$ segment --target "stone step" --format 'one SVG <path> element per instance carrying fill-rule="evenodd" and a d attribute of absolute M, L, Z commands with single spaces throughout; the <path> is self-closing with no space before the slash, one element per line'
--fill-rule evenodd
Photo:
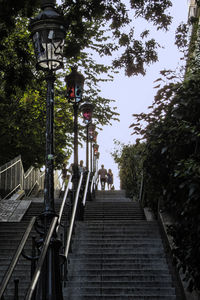
<path fill-rule="evenodd" d="M 159 234 L 147 233 L 146 234 L 138 232 L 134 233 L 130 232 L 120 232 L 120 233 L 113 231 L 112 233 L 111 231 L 102 233 L 102 232 L 93 231 L 87 232 L 81 232 L 83 231 L 79 232 L 80 236 L 80 239 L 90 239 L 94 238 L 95 240 L 98 236 L 98 239 L 106 239 L 110 240 L 111 238 L 115 239 L 119 239 L 124 240 L 125 238 L 130 239 L 135 239 L 140 240 L 144 238 L 144 239 L 153 238 L 154 236 L 154 239 L 159 238 Z"/>
<path fill-rule="evenodd" d="M 139 252 L 146 251 L 151 252 L 149 253 L 159 252 L 163 251 L 163 247 L 162 247 L 159 245 L 155 245 L 153 244 L 149 245 L 144 243 L 142 244 L 138 243 L 138 244 L 131 243 L 123 244 L 109 243 L 111 244 L 104 244 L 100 245 L 94 244 L 83 244 L 81 245 L 81 249 L 78 250 L 77 253 L 80 253 L 80 250 L 83 254 L 86 249 L 91 253 L 91 251 L 96 252 L 94 251 L 99 251 L 96 253 L 102 253 L 104 250 L 106 254 L 108 251 L 112 251 L 113 254 L 120 251 L 123 253 L 123 251 L 130 251 L 130 254 Z M 76 252 L 76 246 L 75 244 L 72 244 L 72 251 Z M 2 251 L 5 250 L 7 249 L 2 249 Z"/>
<path fill-rule="evenodd" d="M 43 210 L 43 203 L 32 203 L 20 222 L 12 222 L 8 223 L 0 222 L 0 241 L 1 239 L 0 248 L 0 282 L 1 282 L 15 252 L 31 218 L 40 214 Z M 31 262 L 20 256 L 18 263 L 14 271 L 10 281 L 6 290 L 4 294 L 6 300 L 13 300 L 14 294 L 14 279 L 19 279 L 19 299 L 24 299 L 25 294 L 27 290 L 28 285 L 30 284 L 30 280 Z M 39 238 L 39 234 L 37 234 L 33 228 L 29 238 L 25 246 L 26 253 L 31 255 L 31 250 L 32 238 L 33 234 Z M 56 203 L 55 208 L 57 212 L 61 204 L 60 203 Z M 66 212 L 63 214 L 66 215 Z"/>
<path fill-rule="evenodd" d="M 138 254 L 144 254 L 148 253 L 144 250 L 147 250 L 142 248 L 142 249 L 124 248 L 115 249 L 103 248 L 102 249 L 96 248 L 90 249 L 84 248 L 86 249 L 78 249 L 76 252 L 76 254 L 80 255 L 81 254 L 85 254 L 87 253 L 91 255 L 95 254 L 113 254 L 111 255 L 120 254 L 129 254 L 131 258 L 132 257 L 134 256 L 134 257 Z M 159 248 L 152 248 L 148 250 L 149 255 L 150 254 L 154 254 L 159 255 L 157 254 L 162 254 L 163 250 Z"/>
<path fill-rule="evenodd" d="M 164 278 L 164 281 L 162 280 L 163 278 L 159 281 L 158 279 L 154 281 L 150 280 L 142 280 L 126 281 L 122 281 L 118 280 L 121 278 L 116 278 L 116 281 L 112 280 L 113 281 L 93 281 L 92 276 L 90 281 L 85 281 L 85 279 L 84 277 L 84 281 L 78 281 L 74 280 L 74 281 L 67 282 L 67 287 L 71 287 L 75 288 L 82 287 L 86 287 L 101 288 L 102 286 L 104 287 L 111 288 L 115 288 L 120 286 L 122 288 L 127 288 L 125 287 L 133 288 L 146 287 L 144 288 L 151 287 L 153 286 L 154 288 L 161 287 L 170 287 L 172 286 L 172 282 L 169 278 Z"/>
<path fill-rule="evenodd" d="M 107 220 L 112 221 L 124 220 L 128 221 L 127 220 L 131 221 L 136 220 L 141 220 L 141 216 L 129 216 L 131 217 L 126 216 L 122 217 L 121 215 L 121 217 L 113 216 L 106 216 L 102 217 L 99 217 L 99 219 L 107 221 Z M 87 217 L 87 219 L 85 220 L 90 221 L 95 220 L 98 218 L 95 216 L 91 216 L 93 217 Z"/>
<path fill-rule="evenodd" d="M 121 194 L 102 191 L 96 193 L 96 197 L 95 201 L 87 203 L 85 209 L 84 222 L 77 222 L 73 236 L 72 251 L 69 255 L 68 262 L 68 280 L 66 283 L 65 295 L 64 300 L 97 300 L 112 300 L 135 299 L 140 300 L 144 299 L 159 300 L 176 300 L 175 291 L 165 256 L 163 245 L 160 236 L 158 225 L 156 221 L 146 222 L 143 211 L 138 203 L 126 198 L 124 192 Z"/>
<path fill-rule="evenodd" d="M 82 261 L 88 262 L 91 264 L 109 264 L 107 263 L 113 264 L 117 262 L 117 263 L 121 264 L 125 264 L 125 263 L 130 265 L 131 264 L 149 264 L 166 263 L 166 261 L 165 257 L 145 258 L 133 258 L 127 257 L 119 258 L 119 257 L 115 259 L 114 257 L 106 258 L 97 257 L 95 258 L 88 257 L 88 260 L 84 259 L 84 260 L 78 257 L 73 257 L 69 258 L 69 263 L 73 263 L 80 264 L 84 262 Z"/>
<path fill-rule="evenodd" d="M 72 296 L 67 296 L 63 299 L 68 300 L 176 300 L 176 296 L 174 295 L 164 295 L 160 296 L 156 295 L 148 295 L 144 296 L 140 295 L 119 295 L 107 295 L 103 294 L 105 295 L 77 295 L 70 297 Z"/>
<path fill-rule="evenodd" d="M 162 245 L 162 243 L 158 236 L 156 239 L 155 237 L 151 238 L 147 237 L 140 237 L 142 236 L 135 237 L 129 236 L 131 237 L 123 236 L 123 235 L 120 237 L 116 236 L 111 239 L 113 240 L 111 240 L 105 236 L 95 236 L 91 238 L 89 236 L 88 238 L 80 236 L 80 238 L 74 238 L 73 240 L 73 244 L 79 243 L 79 245 L 86 244 L 97 244 L 106 245 L 112 243 L 119 243 L 117 244 L 124 243 L 131 243 L 135 244 L 139 243 L 152 244 L 158 244 Z"/>
<path fill-rule="evenodd" d="M 156 275 L 150 274 L 151 275 L 145 274 L 117 274 L 112 275 L 106 274 L 108 275 L 94 274 L 84 274 L 86 275 L 82 276 L 79 274 L 68 274 L 68 279 L 67 284 L 76 283 L 78 284 L 86 282 L 104 282 L 104 281 L 109 283 L 112 282 L 131 282 L 132 285 L 136 282 L 146 283 L 147 282 L 152 282 L 152 284 L 155 282 L 163 283 L 170 282 L 172 283 L 171 275 L 163 273 L 165 274 L 160 274 L 158 278 L 157 274 L 154 274 Z"/>
<path fill-rule="evenodd" d="M 75 258 L 76 260 L 77 258 L 84 259 L 97 259 L 101 258 L 102 260 L 107 259 L 114 259 L 112 258 L 119 259 L 124 259 L 124 260 L 128 258 L 141 259 L 146 258 L 144 259 L 155 258 L 164 258 L 165 256 L 164 252 L 163 251 L 159 253 L 135 252 L 132 251 L 132 253 L 127 252 L 127 253 L 104 253 L 105 252 L 99 253 L 89 251 L 91 253 L 84 251 L 84 253 L 78 252 L 80 253 L 73 253 L 75 252 L 69 254 L 69 259 Z"/>
<path fill-rule="evenodd" d="M 149 226 L 150 227 L 144 226 L 135 226 L 134 224 L 130 224 L 126 226 L 126 224 L 112 223 L 106 223 L 105 225 L 101 224 L 95 224 L 91 222 L 89 225 L 89 223 L 84 226 L 78 225 L 75 227 L 77 231 L 78 228 L 82 229 L 80 230 L 88 231 L 92 229 L 93 230 L 101 230 L 101 232 L 104 231 L 111 230 L 127 232 L 145 232 L 143 233 L 149 232 L 147 233 L 155 232 L 159 232 L 159 230 L 157 227 L 153 227 Z"/>
<path fill-rule="evenodd" d="M 118 248 L 126 250 L 127 249 L 136 249 L 140 250 L 145 249 L 143 250 L 149 251 L 158 249 L 159 250 L 163 250 L 163 247 L 161 241 L 154 242 L 154 243 L 150 241 L 151 242 L 146 242 L 142 240 L 141 242 L 139 241 L 136 243 L 132 242 L 132 241 L 124 243 L 120 242 L 115 242 L 111 240 L 109 243 L 103 243 L 105 242 L 97 243 L 94 242 L 90 243 L 83 240 L 81 243 L 75 242 L 72 243 L 72 247 L 74 250 L 78 243 L 81 249 L 83 249 L 87 248 L 88 250 L 95 249 L 99 249 L 100 246 L 101 248 L 101 250 L 105 249 L 112 249 L 116 250 L 120 249 Z"/>
<path fill-rule="evenodd" d="M 117 259 L 115 263 L 96 263 L 91 264 L 88 260 L 88 262 L 83 262 L 75 265 L 69 264 L 69 269 L 84 270 L 109 270 L 137 270 L 135 269 L 142 270 L 164 270 L 168 270 L 168 265 L 167 267 L 166 263 L 161 262 L 153 263 L 138 263 L 140 264 L 132 263 L 130 266 L 130 262 L 121 263 L 121 264 L 117 262 Z M 25 268 L 27 266 L 24 266 L 24 270 Z M 23 269 L 22 266 L 21 269 Z M 0 268 L 1 270 L 1 266 Z"/>
<path fill-rule="evenodd" d="M 148 297 L 149 295 L 156 296 L 154 295 L 161 296 L 166 296 L 175 294 L 175 289 L 172 287 L 167 287 L 169 288 L 163 287 L 141 287 L 133 288 L 127 287 L 123 288 L 119 286 L 120 287 L 109 287 L 107 288 L 103 286 L 99 288 L 97 287 L 80 287 L 75 289 L 69 287 L 68 290 L 69 295 L 78 295 L 82 294 L 93 295 L 118 295 L 116 296 L 123 295 L 121 296 L 126 295 L 143 296 L 147 295 Z"/>
<path fill-rule="evenodd" d="M 93 225 L 104 226 L 102 227 L 110 226 L 114 226 L 119 225 L 117 226 L 122 226 L 126 227 L 126 226 L 130 227 L 131 226 L 137 228 L 154 228 L 158 228 L 158 225 L 156 221 L 148 222 L 146 220 L 136 221 L 131 221 L 133 222 L 128 221 L 126 222 L 125 220 L 121 221 L 120 220 L 113 223 L 112 221 L 107 221 L 107 222 L 99 220 L 89 221 L 85 220 L 84 222 L 78 222 L 76 223 L 76 227 L 78 226 L 85 227 Z"/>
<path fill-rule="evenodd" d="M 145 269 L 146 270 L 142 269 L 133 268 L 129 267 L 129 269 L 123 270 L 122 270 L 118 268 L 112 270 L 108 268 L 109 269 L 95 269 L 93 270 L 89 269 L 85 269 L 85 268 L 81 270 L 75 269 L 73 269 L 72 275 L 84 276 L 88 275 L 99 276 L 97 275 L 106 276 L 115 276 L 116 274 L 119 276 L 137 276 L 135 275 L 147 276 L 151 277 L 152 276 L 159 276 L 163 274 L 164 273 L 165 275 L 169 275 L 169 271 L 164 267 L 161 268 L 157 270 L 157 269 L 152 270 L 150 267 Z"/>

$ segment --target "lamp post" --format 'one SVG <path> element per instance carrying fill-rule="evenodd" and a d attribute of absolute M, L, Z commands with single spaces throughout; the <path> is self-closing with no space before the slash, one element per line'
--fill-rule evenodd
<path fill-rule="evenodd" d="M 90 123 L 88 127 L 88 140 L 90 143 L 90 171 L 92 172 L 93 167 L 92 166 L 92 143 L 94 140 L 94 136 L 96 125 L 91 123 Z"/>
<path fill-rule="evenodd" d="M 93 139 L 91 140 L 91 163 L 92 167 L 91 166 L 92 172 L 96 171 L 93 169 L 95 169 L 94 160 L 94 150 L 93 145 L 95 144 L 92 144 L 92 143 L 96 143 L 97 139 L 98 132 L 96 131 L 94 131 L 93 134 Z M 92 150 L 93 147 L 93 152 Z"/>
<path fill-rule="evenodd" d="M 87 172 L 89 169 L 89 151 L 88 147 L 89 139 L 89 129 L 88 131 L 89 126 L 92 121 L 93 108 L 93 104 L 88 101 L 87 101 L 81 105 L 80 109 L 82 112 L 84 121 L 86 125 L 86 166 Z"/>
<path fill-rule="evenodd" d="M 46 142 L 45 165 L 44 207 L 44 209 L 40 216 L 43 228 L 42 237 L 42 242 L 44 242 L 45 237 L 51 222 L 56 213 L 54 207 L 54 139 L 53 135 L 54 115 L 54 91 L 55 71 L 59 69 L 63 66 L 63 50 L 66 31 L 63 17 L 55 10 L 55 0 L 41 0 L 41 7 L 42 11 L 33 19 L 31 19 L 29 27 L 30 29 L 37 61 L 36 67 L 46 72 L 47 88 L 46 111 Z M 62 243 L 58 239 L 55 231 L 49 247 L 37 287 L 36 298 L 48 300 L 53 299 L 63 299 L 59 263 L 60 265 L 59 250 Z"/>
<path fill-rule="evenodd" d="M 95 173 L 97 168 L 97 167 L 96 163 L 98 155 L 99 151 L 98 153 L 99 145 L 95 143 L 94 145 L 93 143 L 93 161 L 94 159 L 93 165 L 93 169 Z"/>
<path fill-rule="evenodd" d="M 66 84 L 67 88 L 67 98 L 68 102 L 73 104 L 74 114 L 74 154 L 73 175 L 73 189 L 76 190 L 78 183 L 79 172 L 78 171 L 78 112 L 79 104 L 82 100 L 83 89 L 84 83 L 84 76 L 80 73 L 77 71 L 77 67 L 73 67 L 70 69 L 72 69 L 71 73 L 65 77 Z"/>

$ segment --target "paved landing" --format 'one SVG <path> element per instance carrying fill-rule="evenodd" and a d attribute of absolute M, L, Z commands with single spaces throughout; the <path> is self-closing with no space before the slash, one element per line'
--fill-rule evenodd
<path fill-rule="evenodd" d="M 2 200 L 0 202 L 0 222 L 20 222 L 27 209 L 28 209 L 31 203 L 31 200 L 20 200 L 19 198 L 21 195 L 21 191 L 19 191 L 19 192 L 13 195 L 10 199 Z"/>

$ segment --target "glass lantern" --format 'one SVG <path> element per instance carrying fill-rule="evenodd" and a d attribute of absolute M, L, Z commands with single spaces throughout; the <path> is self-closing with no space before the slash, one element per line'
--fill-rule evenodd
<path fill-rule="evenodd" d="M 91 123 L 88 128 L 88 138 L 90 142 L 93 142 L 94 134 L 96 126 L 95 125 Z"/>
<path fill-rule="evenodd" d="M 80 109 L 82 112 L 83 117 L 84 121 L 85 124 L 89 124 L 92 120 L 93 108 L 93 104 L 87 101 L 81 105 Z"/>
<path fill-rule="evenodd" d="M 85 80 L 83 75 L 77 71 L 77 67 L 72 67 L 72 70 L 70 74 L 65 77 L 65 79 L 67 87 L 67 100 L 72 103 L 78 103 L 82 101 L 83 88 L 84 84 L 84 80 Z"/>
<path fill-rule="evenodd" d="M 98 151 L 99 147 L 99 145 L 98 144 L 94 144 L 93 146 L 94 152 L 94 156 L 97 156 Z"/>
<path fill-rule="evenodd" d="M 66 32 L 66 30 L 63 17 L 54 9 L 55 4 L 55 0 L 42 0 L 41 7 L 43 10 L 39 15 L 32 19 L 29 26 L 34 46 L 35 53 L 37 61 L 37 68 L 45 70 L 49 70 L 54 71 L 60 69 L 63 65 L 63 55 L 64 43 Z"/>

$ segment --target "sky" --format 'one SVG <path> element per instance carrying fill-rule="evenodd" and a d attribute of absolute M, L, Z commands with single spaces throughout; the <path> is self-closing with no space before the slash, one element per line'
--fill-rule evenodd
<path fill-rule="evenodd" d="M 132 135 L 132 131 L 129 127 L 134 121 L 132 114 L 136 113 L 147 112 L 154 99 L 154 95 L 156 94 L 155 85 L 154 81 L 160 77 L 159 71 L 165 69 L 175 69 L 180 61 L 180 54 L 177 48 L 174 44 L 175 38 L 174 39 L 176 27 L 182 22 L 187 22 L 188 12 L 188 0 L 173 0 L 173 6 L 170 10 L 171 14 L 174 18 L 169 31 L 166 33 L 162 31 L 154 31 L 154 37 L 165 47 L 159 50 L 159 61 L 148 68 L 145 76 L 141 76 L 127 78 L 121 70 L 119 74 L 115 75 L 114 81 L 109 83 L 102 83 L 100 86 L 102 90 L 101 95 L 106 98 L 115 99 L 116 101 L 114 106 L 117 106 L 117 112 L 120 113 L 120 122 L 113 122 L 112 126 L 104 126 L 98 135 L 97 140 L 99 147 L 100 156 L 98 164 L 99 168 L 103 163 L 106 169 L 112 169 L 114 176 L 114 186 L 117 191 L 120 187 L 120 182 L 118 174 L 119 173 L 117 164 L 115 164 L 111 154 L 115 148 L 113 140 L 115 139 L 126 144 L 133 144 L 137 137 Z M 85 148 L 79 150 L 79 160 L 83 159 L 85 163 Z M 135 31 L 137 31 L 137 26 L 141 26 L 141 20 L 136 23 Z M 127 0 L 123 1 L 126 3 Z"/>

